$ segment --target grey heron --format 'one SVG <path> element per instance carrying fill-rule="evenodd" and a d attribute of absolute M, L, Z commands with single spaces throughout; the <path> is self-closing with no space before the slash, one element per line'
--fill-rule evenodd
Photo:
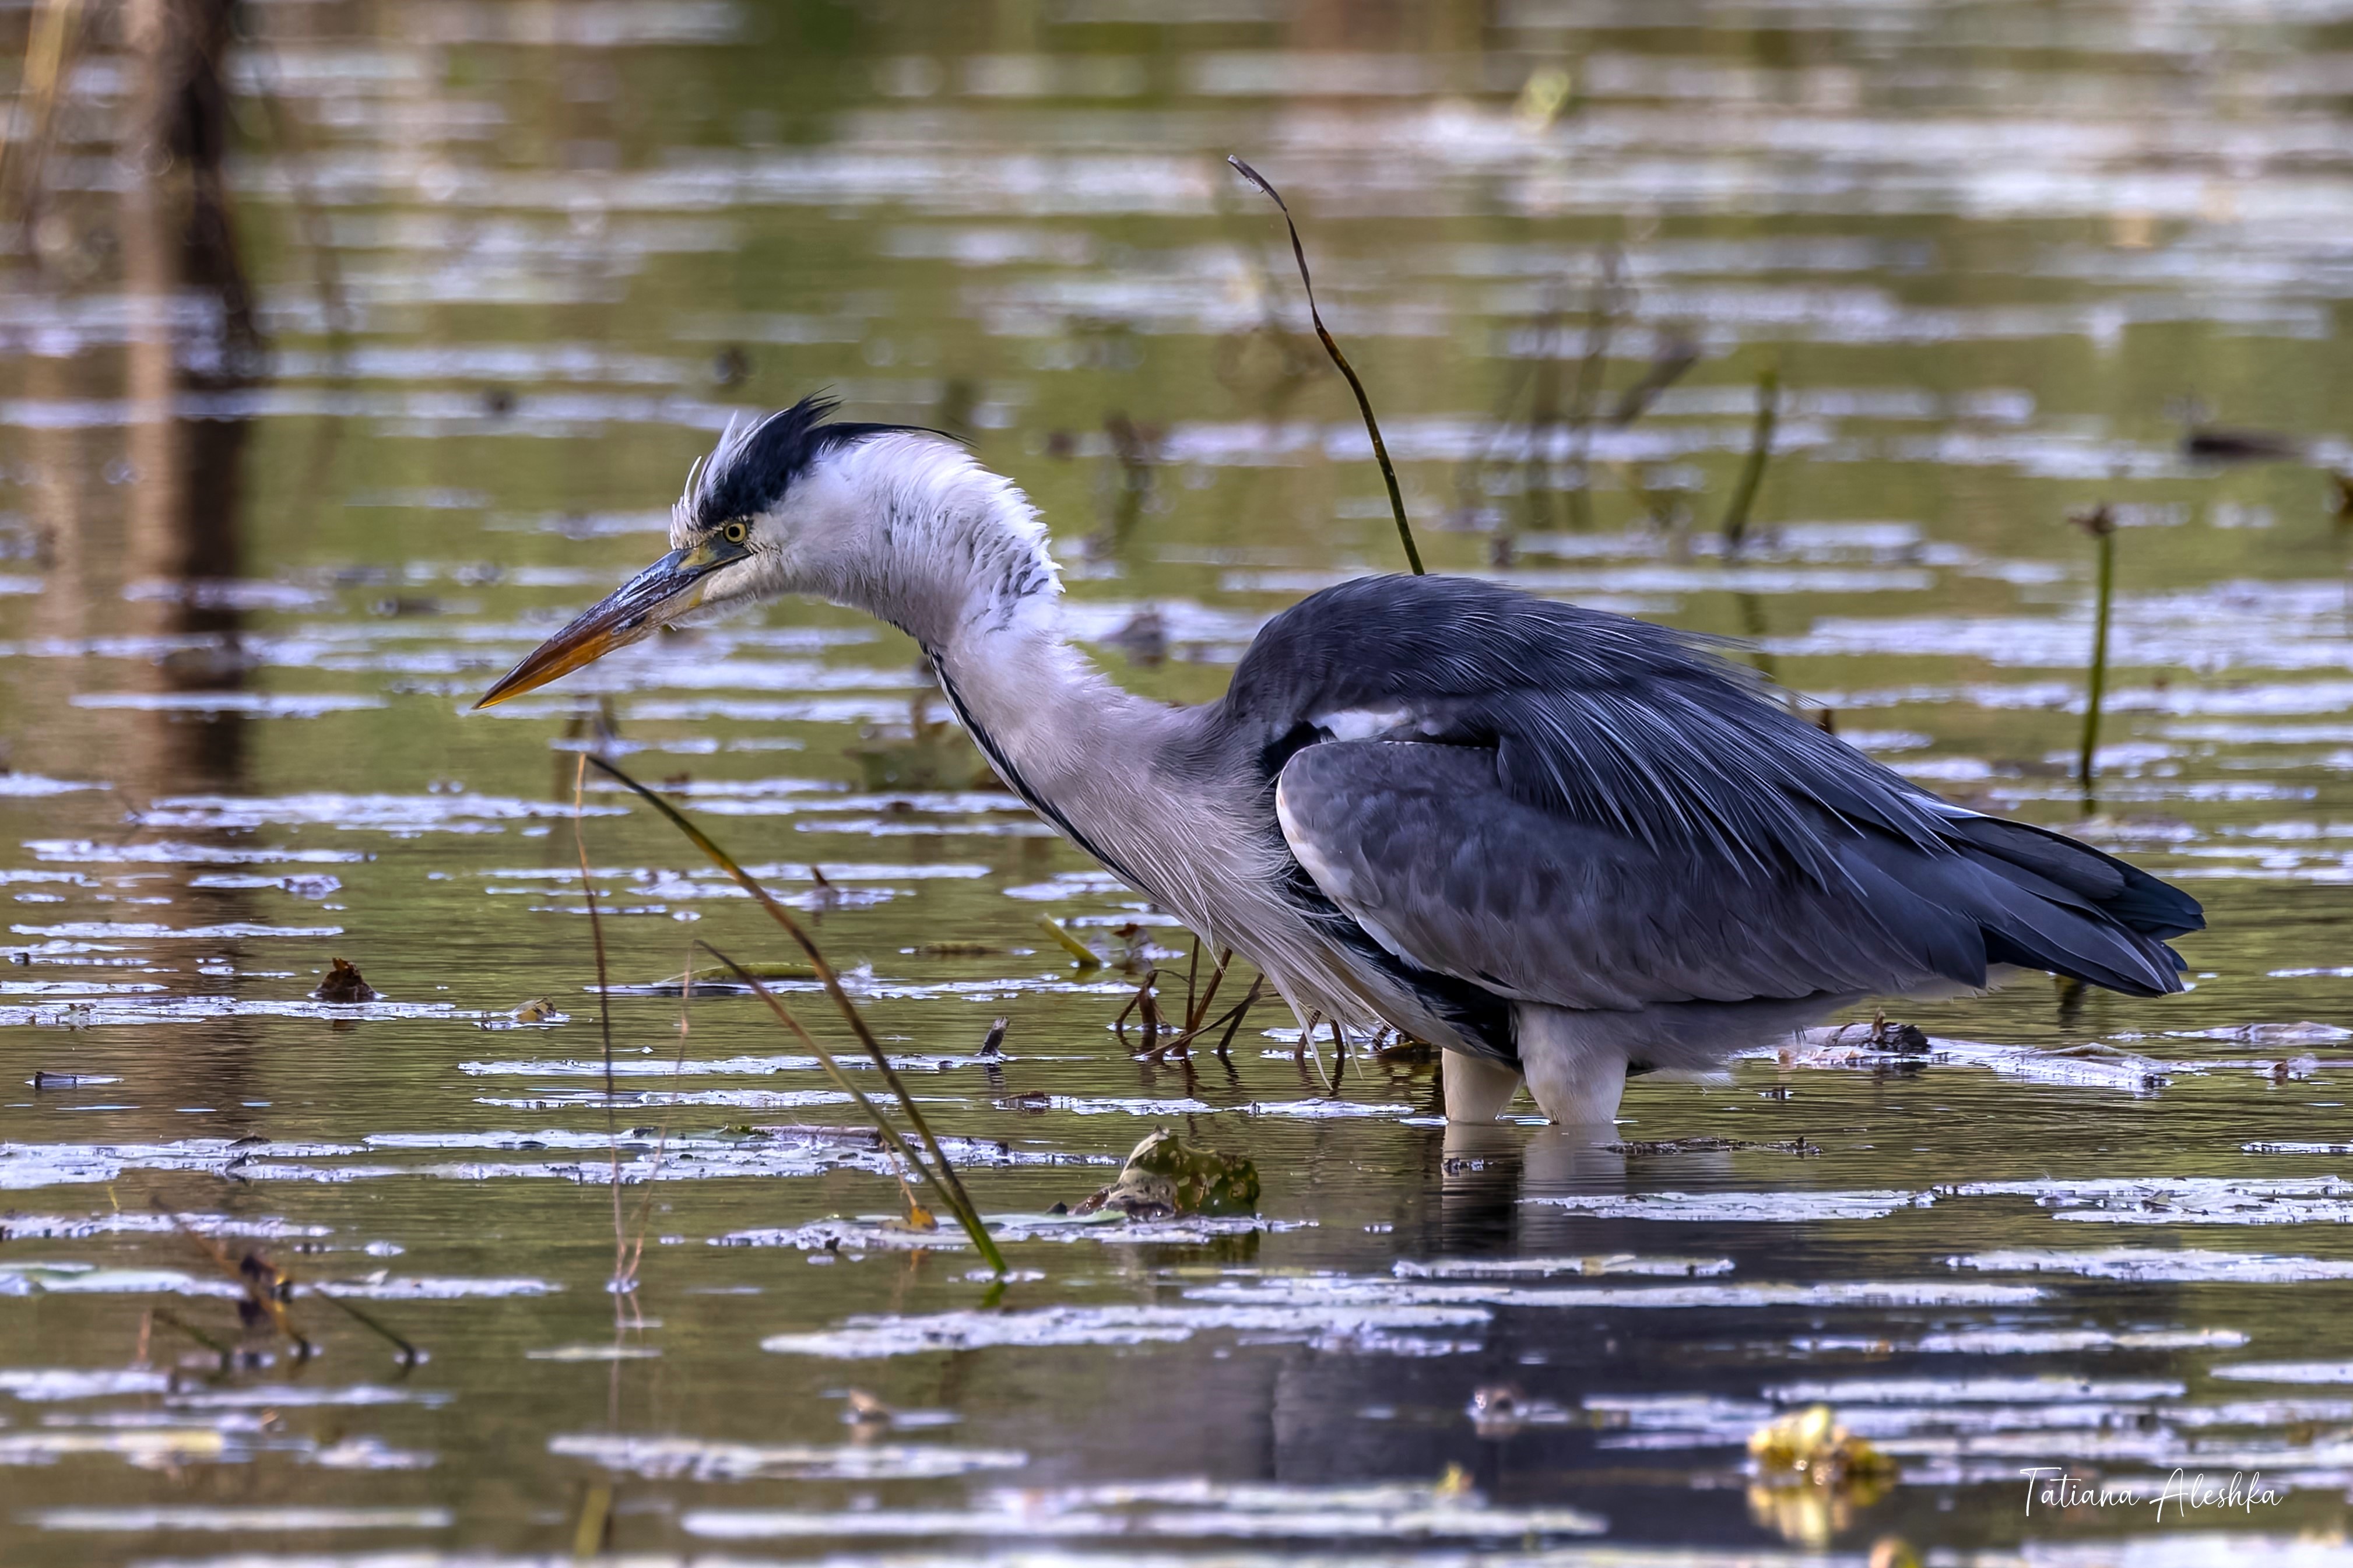
<path fill-rule="evenodd" d="M 2063 836 L 1945 802 L 1805 721 L 1702 643 L 1671 629 L 1469 578 L 1362 578 L 1311 595 L 1264 625 L 1219 700 L 1181 708 L 1138 698 L 1108 679 L 1061 633 L 1059 579 L 1039 517 L 1019 489 L 942 437 L 906 427 L 834 421 L 829 401 L 814 397 L 755 423 L 735 423 L 694 468 L 672 513 L 671 551 L 530 653 L 480 700 L 483 707 L 543 685 L 661 626 L 798 594 L 860 609 L 904 631 L 924 649 L 960 719 L 1007 786 L 1103 866 L 1261 970 L 1302 1019 L 1396 1031 L 1440 1047 L 1446 1109 L 1453 1121 L 1493 1121 L 1522 1082 L 1555 1121 L 1607 1123 L 1630 1072 L 1701 1071 L 1862 997 L 1985 988 L 2001 970 L 2044 970 L 2137 996 L 2179 991 L 2181 962 L 2165 940 L 2203 927 L 2199 903 L 2152 875 Z"/>

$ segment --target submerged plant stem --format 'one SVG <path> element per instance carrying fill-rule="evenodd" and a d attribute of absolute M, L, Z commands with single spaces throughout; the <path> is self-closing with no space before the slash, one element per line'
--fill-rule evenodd
<path fill-rule="evenodd" d="M 590 759 L 586 752 L 580 753 L 575 771 L 574 810 L 575 839 L 596 963 L 604 1091 L 607 1102 L 607 1112 L 609 1132 L 613 1120 L 611 1101 L 614 1093 L 613 1059 L 607 958 L 596 894 L 586 848 L 583 813 L 586 765 Z"/>
<path fill-rule="evenodd" d="M 243 1265 L 215 1238 L 187 1224 L 179 1213 L 164 1205 L 159 1197 L 154 1206 L 167 1216 L 174 1227 L 208 1257 L 226 1277 L 239 1286 L 250 1305 L 297 1349 L 300 1359 L 306 1360 L 314 1352 L 314 1345 L 298 1328 L 279 1290 L 283 1288 L 290 1295 L 290 1280 L 259 1255 L 250 1253 Z"/>
<path fill-rule="evenodd" d="M 2076 521 L 2094 537 L 2096 554 L 2095 615 L 2088 678 L 2086 708 L 2079 751 L 2077 776 L 2087 813 L 2094 805 L 2093 784 L 2106 676 L 2115 568 L 2114 515 L 2104 505 Z"/>
<path fill-rule="evenodd" d="M 1230 1045 L 1250 1009 L 1261 996 L 1264 981 L 1262 975 L 1253 979 L 1251 985 L 1241 1002 L 1219 1021 L 1227 1021 L 1227 1026 L 1215 1052 L 1221 1059 L 1227 1058 Z"/>
<path fill-rule="evenodd" d="M 165 1308 L 154 1308 L 150 1314 L 153 1321 L 175 1331 L 220 1358 L 223 1373 L 227 1370 L 234 1353 L 232 1347 L 205 1331 L 198 1329 Z"/>
<path fill-rule="evenodd" d="M 1216 956 L 1213 968 L 1198 1003 L 1190 1000 L 1190 975 L 1188 972 L 1188 1005 L 1184 1032 L 1188 1038 L 1201 1030 L 1233 957 L 1232 949 L 1220 947 Z M 1198 945 L 1195 957 L 1198 962 Z"/>
<path fill-rule="evenodd" d="M 1400 488 L 1367 395 L 1361 381 L 1321 319 L 1313 290 L 1312 280 L 1297 226 L 1282 195 L 1267 179 L 1238 156 L 1229 155 L 1227 161 L 1234 169 L 1275 203 L 1285 220 L 1296 263 L 1305 290 L 1314 328 L 1323 346 L 1349 385 L 1365 423 L 1387 489 L 1402 547 L 1412 574 L 1427 574 L 1411 531 Z"/>
<path fill-rule="evenodd" d="M 1726 558 L 1737 553 L 1768 459 L 1778 420 L 1778 369 L 1769 366 L 1758 376 L 1757 403 L 1749 451 L 1720 528 Z"/>
<path fill-rule="evenodd" d="M 413 1368 L 421 1359 L 421 1352 L 415 1344 L 372 1315 L 336 1296 L 322 1291 L 314 1284 L 306 1287 L 310 1295 L 336 1308 L 392 1345 L 398 1352 L 404 1371 Z"/>
<path fill-rule="evenodd" d="M 601 1038 L 605 1115 L 607 1124 L 610 1198 L 615 1244 L 614 1282 L 620 1284 L 629 1279 L 617 1133 L 614 1104 L 615 1089 L 607 959 L 589 859 L 586 851 L 584 812 L 586 764 L 589 754 L 584 751 L 576 763 L 573 821 L 576 851 L 596 960 Z"/>

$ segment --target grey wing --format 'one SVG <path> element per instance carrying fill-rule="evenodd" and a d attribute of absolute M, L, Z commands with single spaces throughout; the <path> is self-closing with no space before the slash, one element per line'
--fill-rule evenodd
<path fill-rule="evenodd" d="M 1906 839 L 1825 819 L 1820 841 L 1842 874 L 1820 880 L 1792 870 L 1767 876 L 1699 845 L 1657 846 L 1618 826 L 1527 801 L 1499 776 L 1497 752 L 1479 747 L 1378 741 L 1330 742 L 1305 746 L 1283 764 L 1276 788 L 1279 821 L 1296 858 L 1321 892 L 1400 960 L 1519 1000 L 1586 1009 L 1912 990 L 1941 980 L 1982 986 L 1989 963 L 2031 963 L 2144 994 L 2175 988 L 2171 953 L 2153 939 L 2123 928 L 2072 889 L 1994 855 L 1962 847 L 1926 850 Z"/>

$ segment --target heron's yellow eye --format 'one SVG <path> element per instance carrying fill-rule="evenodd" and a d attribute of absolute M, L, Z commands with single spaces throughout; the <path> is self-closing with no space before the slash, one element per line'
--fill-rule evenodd
<path fill-rule="evenodd" d="M 727 522 L 722 531 L 723 536 L 726 542 L 732 544 L 742 544 L 747 537 L 747 528 L 745 523 L 740 521 Z"/>

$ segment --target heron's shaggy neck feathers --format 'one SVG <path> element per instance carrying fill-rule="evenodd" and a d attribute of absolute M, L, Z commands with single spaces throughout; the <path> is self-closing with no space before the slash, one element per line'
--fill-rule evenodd
<path fill-rule="evenodd" d="M 798 582 L 898 626 L 935 653 L 976 637 L 1013 630 L 1049 617 L 1060 593 L 1059 574 L 1046 549 L 1045 527 L 1017 485 L 980 466 L 964 450 L 934 437 L 893 431 L 838 447 L 792 488 L 789 507 L 799 518 L 787 563 Z"/>
<path fill-rule="evenodd" d="M 1134 816 L 1145 761 L 1162 747 L 1179 715 L 1167 706 L 1138 698 L 1108 680 L 1062 634 L 1060 584 L 1038 513 L 1018 488 L 943 440 L 889 434 L 844 447 L 796 488 L 795 505 L 805 510 L 791 570 L 834 601 L 860 609 L 908 632 L 929 654 L 964 721 L 1007 782 L 1102 858 L 1124 865 L 1123 819 Z"/>

